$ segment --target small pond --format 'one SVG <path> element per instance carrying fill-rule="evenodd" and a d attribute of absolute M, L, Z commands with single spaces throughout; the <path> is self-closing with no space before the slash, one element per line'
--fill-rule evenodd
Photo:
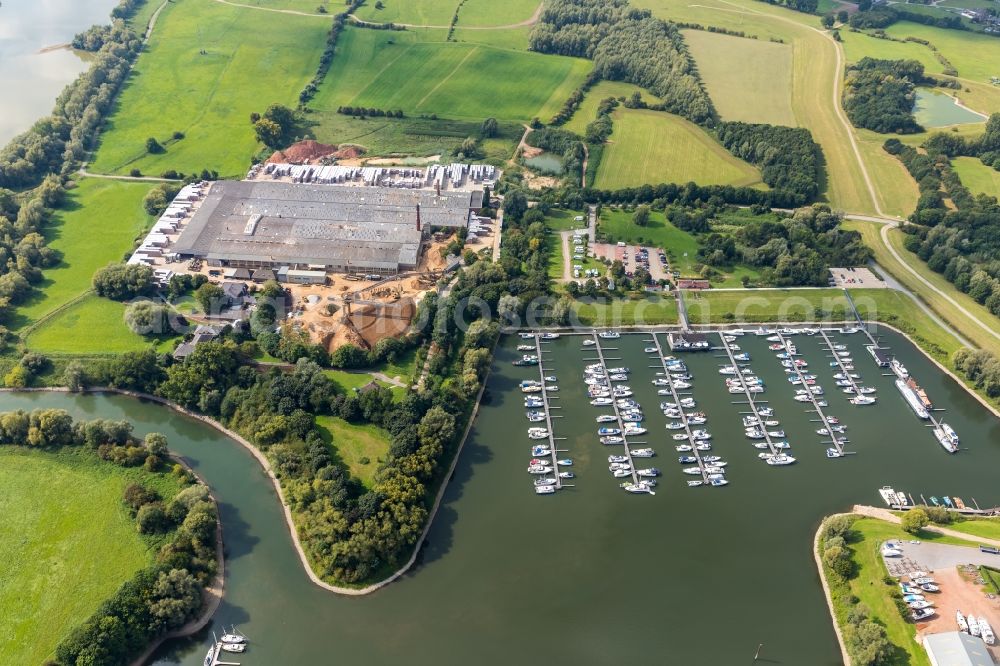
<path fill-rule="evenodd" d="M 561 156 L 548 152 L 544 152 L 532 157 L 524 160 L 526 166 L 541 173 L 549 175 L 560 175 L 564 173 L 563 165 Z"/>
<path fill-rule="evenodd" d="M 956 103 L 956 98 L 939 91 L 919 87 L 916 91 L 916 102 L 914 110 L 914 114 L 918 123 L 927 128 L 943 127 L 958 124 L 983 122 L 985 117 Z"/>

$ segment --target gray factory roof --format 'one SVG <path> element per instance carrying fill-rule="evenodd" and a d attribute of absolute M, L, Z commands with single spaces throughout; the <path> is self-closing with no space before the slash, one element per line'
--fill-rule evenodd
<path fill-rule="evenodd" d="M 215 183 L 174 246 L 175 252 L 217 259 L 344 265 L 351 263 L 394 268 L 400 264 L 416 264 L 421 238 L 416 222 L 416 205 L 420 203 L 421 226 L 465 226 L 473 202 L 472 192 L 423 190 L 302 184 L 261 181 L 221 181 Z"/>

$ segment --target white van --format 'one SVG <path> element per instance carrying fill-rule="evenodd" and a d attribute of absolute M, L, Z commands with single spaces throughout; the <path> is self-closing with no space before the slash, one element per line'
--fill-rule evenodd
<path fill-rule="evenodd" d="M 624 242 L 618 242 L 617 245 L 619 247 L 626 247 L 626 243 Z"/>

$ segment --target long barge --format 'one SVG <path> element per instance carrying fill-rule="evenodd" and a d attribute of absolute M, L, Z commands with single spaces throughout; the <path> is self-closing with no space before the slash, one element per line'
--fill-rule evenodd
<path fill-rule="evenodd" d="M 897 388 L 911 408 L 920 419 L 928 419 L 930 415 L 923 401 L 914 388 L 912 388 L 908 382 L 901 379 L 896 379 L 895 384 Z"/>

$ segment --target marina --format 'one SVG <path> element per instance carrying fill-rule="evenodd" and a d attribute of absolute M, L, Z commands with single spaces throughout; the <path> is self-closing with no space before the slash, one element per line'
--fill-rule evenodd
<path fill-rule="evenodd" d="M 624 456 L 627 462 L 629 474 L 635 487 L 639 487 L 639 478 L 636 471 L 628 436 L 622 431 L 620 436 L 624 452 Z M 597 354 L 597 360 L 603 372 L 603 377 L 608 377 L 609 373 L 607 362 L 600 341 L 602 336 L 595 331 L 592 335 L 593 344 L 592 348 Z M 613 398 L 610 405 L 612 407 L 619 427 L 623 424 L 622 414 L 617 399 Z M 650 487 L 648 489 L 649 494 L 654 494 Z M 610 379 L 607 385 L 611 385 Z"/>
<path fill-rule="evenodd" d="M 370 596 L 346 598 L 312 584 L 292 545 L 282 507 L 269 480 L 249 452 L 209 426 L 149 402 L 114 395 L 10 393 L 0 396 L 3 409 L 63 408 L 80 417 L 131 420 L 137 433 L 164 432 L 171 448 L 204 478 L 219 500 L 227 550 L 225 598 L 209 629 L 221 634 L 234 622 L 254 640 L 251 649 L 232 660 L 247 666 L 293 663 L 328 663 L 332 643 L 341 660 L 431 666 L 442 663 L 442 645 L 447 645 L 447 659 L 502 666 L 531 653 L 533 660 L 614 663 L 668 652 L 676 663 L 747 664 L 761 642 L 769 660 L 786 664 L 840 664 L 840 654 L 809 548 L 821 518 L 859 503 L 885 506 L 876 490 L 886 485 L 914 494 L 959 495 L 970 508 L 1000 505 L 993 469 L 1000 465 L 1000 422 L 902 337 L 887 331 L 879 335 L 946 413 L 957 432 L 978 445 L 946 458 L 902 400 L 889 399 L 894 379 L 872 372 L 869 381 L 885 397 L 869 409 L 851 410 L 850 439 L 867 443 L 862 453 L 828 464 L 821 446 L 796 446 L 797 465 L 778 474 L 752 456 L 731 455 L 727 475 L 734 480 L 723 492 L 695 492 L 675 482 L 661 482 L 650 501 L 637 500 L 606 477 L 608 449 L 595 441 L 595 415 L 579 377 L 585 363 L 580 342 L 594 337 L 588 332 L 541 343 L 546 376 L 558 371 L 560 390 L 552 412 L 557 435 L 572 448 L 577 477 L 598 480 L 539 499 L 525 486 L 523 379 L 540 377 L 511 365 L 523 340 L 516 335 L 501 339 L 482 404 L 415 567 L 394 583 Z M 742 411 L 716 374 L 721 360 L 711 352 L 683 356 L 718 449 L 743 439 Z M 618 341 L 600 339 L 610 365 L 630 366 L 634 399 L 652 410 L 658 401 L 647 346 L 648 333 L 623 333 Z M 766 394 L 791 442 L 808 442 L 817 425 L 788 391 L 776 387 Z M 211 635 L 169 642 L 150 661 L 157 666 L 202 666 Z M 768 359 L 765 339 L 748 334 L 738 341 L 769 388 L 785 381 L 782 368 Z M 861 337 L 830 332 L 831 339 L 849 345 L 861 370 L 872 367 Z M 650 412 L 655 424 L 646 438 L 662 457 L 673 448 L 660 420 Z M 820 362 L 824 354 L 820 337 L 801 335 L 796 341 L 804 358 Z M 559 575 L 525 577 L 545 562 L 560 562 Z M 688 640 L 704 633 L 707 616 L 726 640 Z M 833 414 L 850 407 L 839 391 L 828 398 Z M 426 613 L 427 599 L 433 596 L 445 613 Z M 682 609 L 663 604 L 664 595 L 685 600 Z M 559 634 L 558 642 L 536 630 L 542 625 Z M 458 632 L 454 628 L 464 618 L 480 618 Z"/>
<path fill-rule="evenodd" d="M 757 423 L 761 425 L 760 430 L 762 438 L 766 444 L 771 456 L 778 456 L 779 448 L 764 424 L 770 411 L 762 412 L 743 374 L 742 370 L 748 366 L 737 361 L 729 344 L 724 337 L 724 333 L 720 332 L 719 335 L 722 340 L 722 346 L 729 358 L 730 366 L 735 369 L 734 375 L 746 398 L 746 403 L 733 403 L 738 405 L 746 404 Z M 766 404 L 767 401 L 759 401 Z"/>

